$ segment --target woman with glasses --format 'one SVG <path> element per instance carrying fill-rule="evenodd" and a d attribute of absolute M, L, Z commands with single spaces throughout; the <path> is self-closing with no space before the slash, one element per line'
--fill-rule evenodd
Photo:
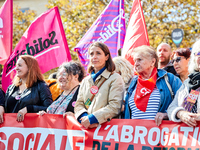
<path fill-rule="evenodd" d="M 45 113 L 52 114 L 62 114 L 64 118 L 66 114 L 67 115 L 71 115 L 74 116 L 74 108 L 76 101 L 79 89 L 79 83 L 81 82 L 85 75 L 85 70 L 83 66 L 78 62 L 74 61 L 70 61 L 72 62 L 66 62 L 61 65 L 58 71 L 57 75 L 57 79 L 58 85 L 60 90 L 64 90 L 63 91 L 59 97 L 46 109 L 46 113 L 45 111 L 40 111 L 39 114 L 42 115 Z"/>
<path fill-rule="evenodd" d="M 189 73 L 188 77 L 183 83 L 183 84 L 178 91 L 174 99 L 168 108 L 167 112 L 168 114 L 169 119 L 175 122 L 181 122 L 181 121 L 188 125 L 192 127 L 197 126 L 197 121 L 199 121 L 200 119 L 200 71 L 200 40 L 198 40 L 193 46 L 191 54 L 191 56 L 188 67 Z"/>
<path fill-rule="evenodd" d="M 181 81 L 183 82 L 187 79 L 189 74 L 188 69 L 188 64 L 190 59 L 190 55 L 191 53 L 190 49 L 186 48 L 181 48 L 177 49 L 174 53 L 172 57 L 173 59 L 172 58 L 172 63 L 174 67 L 174 68 L 179 76 L 180 76 Z"/>

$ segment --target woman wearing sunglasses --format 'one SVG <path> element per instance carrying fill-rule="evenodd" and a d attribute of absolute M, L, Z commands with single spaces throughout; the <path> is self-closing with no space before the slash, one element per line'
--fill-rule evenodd
<path fill-rule="evenodd" d="M 180 88 L 176 94 L 174 99 L 168 108 L 167 112 L 168 114 L 169 119 L 175 122 L 183 122 L 189 126 L 193 127 L 197 125 L 197 121 L 200 121 L 200 73 L 200 40 L 198 40 L 193 46 L 190 61 L 188 67 L 189 73 L 188 77 L 183 83 L 183 84 Z"/>
<path fill-rule="evenodd" d="M 190 55 L 191 53 L 190 49 L 186 48 L 179 48 L 179 49 L 175 51 L 172 57 L 173 59 L 172 58 L 172 63 L 178 75 L 179 75 L 182 82 L 187 79 L 189 74 L 188 69 L 188 64 L 190 59 Z"/>

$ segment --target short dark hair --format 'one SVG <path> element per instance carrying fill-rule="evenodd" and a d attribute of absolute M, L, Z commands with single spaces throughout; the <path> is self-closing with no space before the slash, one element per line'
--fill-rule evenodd
<path fill-rule="evenodd" d="M 191 52 L 189 48 L 178 48 L 174 53 L 180 56 L 184 56 L 186 59 L 190 58 Z"/>
<path fill-rule="evenodd" d="M 66 73 L 69 75 L 77 75 L 78 73 L 79 78 L 78 76 L 78 81 L 81 82 L 85 76 L 86 74 L 85 68 L 84 68 L 80 62 L 76 61 L 72 61 L 68 62 L 64 62 L 59 68 L 58 74 L 60 71 L 60 69 L 65 68 Z"/>
<path fill-rule="evenodd" d="M 88 53 L 90 53 L 90 50 L 93 46 L 98 47 L 104 52 L 105 56 L 109 55 L 109 56 L 108 60 L 107 60 L 105 65 L 107 70 L 110 72 L 113 72 L 115 69 L 115 65 L 113 61 L 111 56 L 110 51 L 106 44 L 99 42 L 95 42 L 91 44 L 88 50 Z M 90 72 L 94 71 L 94 69 L 92 65 L 91 66 L 91 62 L 88 66 L 88 73 L 92 73 Z"/>

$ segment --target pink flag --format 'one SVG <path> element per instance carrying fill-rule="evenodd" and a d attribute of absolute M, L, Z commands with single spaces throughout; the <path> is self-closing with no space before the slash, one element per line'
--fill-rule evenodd
<path fill-rule="evenodd" d="M 13 0 L 6 0 L 2 7 L 1 6 L 0 13 L 0 64 L 4 65 L 8 58 L 12 52 L 12 42 L 13 24 Z"/>
<path fill-rule="evenodd" d="M 37 18 L 29 27 L 24 34 L 6 63 L 5 64 L 3 71 L 2 82 L 3 90 L 5 91 L 10 84 L 15 74 L 15 68 L 16 62 L 19 56 L 24 54 L 26 53 L 33 56 L 38 60 L 42 73 L 44 73 L 49 70 L 59 66 L 61 64 L 66 61 L 70 61 L 71 57 L 67 42 L 62 24 L 60 17 L 60 15 L 57 7 L 55 7 L 47 11 Z"/>
<path fill-rule="evenodd" d="M 118 50 L 123 46 L 125 35 L 126 29 L 125 25 L 124 8 L 124 0 L 111 0 L 107 7 L 104 10 L 90 28 L 87 32 L 75 47 L 75 51 L 77 51 L 80 60 L 84 66 L 86 68 L 89 63 L 88 49 L 91 44 L 95 41 L 98 41 L 106 44 L 108 47 L 113 58 L 114 57 L 118 56 Z"/>
<path fill-rule="evenodd" d="M 126 33 L 125 41 L 124 44 L 122 52 L 122 56 L 126 58 L 128 60 L 134 65 L 132 54 L 134 48 L 135 48 L 142 45 L 149 45 L 148 33 L 147 32 L 145 21 L 142 8 L 141 5 L 140 0 L 133 0 L 132 10 L 131 11 L 128 27 Z"/>

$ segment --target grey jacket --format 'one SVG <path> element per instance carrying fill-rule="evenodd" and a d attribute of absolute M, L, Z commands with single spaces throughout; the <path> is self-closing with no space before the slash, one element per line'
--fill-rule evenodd
<path fill-rule="evenodd" d="M 180 88 L 177 92 L 174 99 L 168 108 L 167 111 L 169 119 L 170 120 L 176 122 L 181 122 L 181 120 L 180 119 L 176 117 L 178 111 L 182 110 L 186 110 L 181 106 L 185 98 L 188 96 L 189 92 L 188 88 L 185 83 L 187 83 L 189 79 L 186 79 Z M 197 102 L 197 112 L 200 113 L 200 97 L 199 95 Z"/>

